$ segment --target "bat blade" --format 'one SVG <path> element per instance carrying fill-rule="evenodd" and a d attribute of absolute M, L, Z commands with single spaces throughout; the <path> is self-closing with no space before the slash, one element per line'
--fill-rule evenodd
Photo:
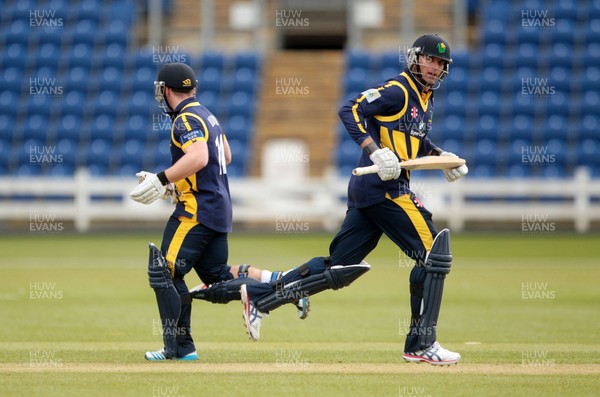
<path fill-rule="evenodd" d="M 408 170 L 424 170 L 447 169 L 455 168 L 460 166 L 466 164 L 466 160 L 457 157 L 443 156 L 426 156 L 401 162 L 401 168 Z M 355 176 L 370 174 L 378 172 L 378 166 L 372 164 L 371 166 L 355 168 L 352 172 Z"/>

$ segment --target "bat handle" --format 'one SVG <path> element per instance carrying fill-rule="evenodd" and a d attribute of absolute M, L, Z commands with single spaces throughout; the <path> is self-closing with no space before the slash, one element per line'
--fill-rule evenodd
<path fill-rule="evenodd" d="M 379 171 L 379 167 L 376 165 L 372 165 L 370 166 L 362 167 L 358 167 L 354 169 L 353 168 L 352 174 L 356 176 L 360 176 L 363 175 L 376 173 Z"/>

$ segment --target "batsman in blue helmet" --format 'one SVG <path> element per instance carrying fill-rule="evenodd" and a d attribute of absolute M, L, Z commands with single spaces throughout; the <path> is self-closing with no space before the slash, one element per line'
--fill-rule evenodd
<path fill-rule="evenodd" d="M 350 100 L 339 111 L 339 115 L 350 136 L 364 150 L 357 166 L 378 165 L 378 173 L 351 177 L 348 189 L 348 209 L 343 224 L 331 243 L 328 257 L 317 257 L 284 274 L 277 283 L 266 284 L 262 283 L 243 284 L 239 290 L 248 335 L 255 340 L 259 339 L 261 322 L 266 313 L 305 294 L 310 295 L 329 289 L 343 288 L 370 269 L 364 259 L 377 245 L 384 233 L 409 257 L 415 261 L 409 280 L 411 320 L 405 342 L 403 358 L 409 362 L 425 362 L 435 365 L 448 365 L 458 363 L 460 355 L 441 346 L 437 340 L 437 325 L 445 277 L 449 273 L 452 260 L 449 229 L 437 231 L 432 221 L 432 215 L 422 204 L 410 188 L 410 171 L 402 168 L 402 162 L 422 156 L 456 156 L 437 147 L 428 137 L 432 123 L 434 103 L 433 94 L 448 74 L 452 59 L 449 43 L 438 35 L 429 34 L 419 37 L 408 51 L 406 70 Z M 452 183 L 468 174 L 467 165 L 443 171 L 447 180 Z"/>

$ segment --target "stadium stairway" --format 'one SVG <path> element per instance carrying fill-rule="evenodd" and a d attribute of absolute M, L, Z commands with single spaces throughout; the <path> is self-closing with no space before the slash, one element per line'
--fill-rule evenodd
<path fill-rule="evenodd" d="M 259 96 L 259 104 L 253 153 L 261 154 L 264 143 L 270 139 L 279 138 L 296 138 L 304 140 L 308 144 L 310 159 L 310 176 L 321 176 L 329 166 L 334 165 L 335 146 L 337 142 L 335 131 L 338 118 L 337 112 L 341 95 L 341 76 L 344 60 L 343 52 L 335 51 L 286 51 L 271 53 L 264 62 L 263 82 Z M 251 170 L 251 175 L 258 175 L 260 168 L 260 156 L 256 154 Z"/>

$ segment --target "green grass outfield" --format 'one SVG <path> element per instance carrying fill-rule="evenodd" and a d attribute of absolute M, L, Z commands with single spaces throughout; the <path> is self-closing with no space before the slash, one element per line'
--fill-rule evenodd
<path fill-rule="evenodd" d="M 368 259 L 373 269 L 348 288 L 313 296 L 310 318 L 300 321 L 291 306 L 279 309 L 264 320 L 259 343 L 248 340 L 243 329 L 239 302 L 219 306 L 195 301 L 192 329 L 201 359 L 193 363 L 145 362 L 143 352 L 161 347 L 155 299 L 146 279 L 147 241 L 159 243 L 160 233 L 150 235 L 74 236 L 62 235 L 1 236 L 0 337 L 0 396 L 145 396 L 149 397 L 238 396 L 565 396 L 597 396 L 600 372 L 600 238 L 596 235 L 525 234 L 521 235 L 452 235 L 454 265 L 447 279 L 438 334 L 441 344 L 462 354 L 463 359 L 456 367 L 436 367 L 404 363 L 401 357 L 405 331 L 409 316 L 408 295 L 409 263 L 385 237 Z M 255 235 L 235 234 L 230 237 L 230 263 L 248 263 L 270 269 L 286 269 L 326 252 L 332 235 L 302 234 Z M 190 274 L 188 286 L 196 285 L 198 278 Z"/>

